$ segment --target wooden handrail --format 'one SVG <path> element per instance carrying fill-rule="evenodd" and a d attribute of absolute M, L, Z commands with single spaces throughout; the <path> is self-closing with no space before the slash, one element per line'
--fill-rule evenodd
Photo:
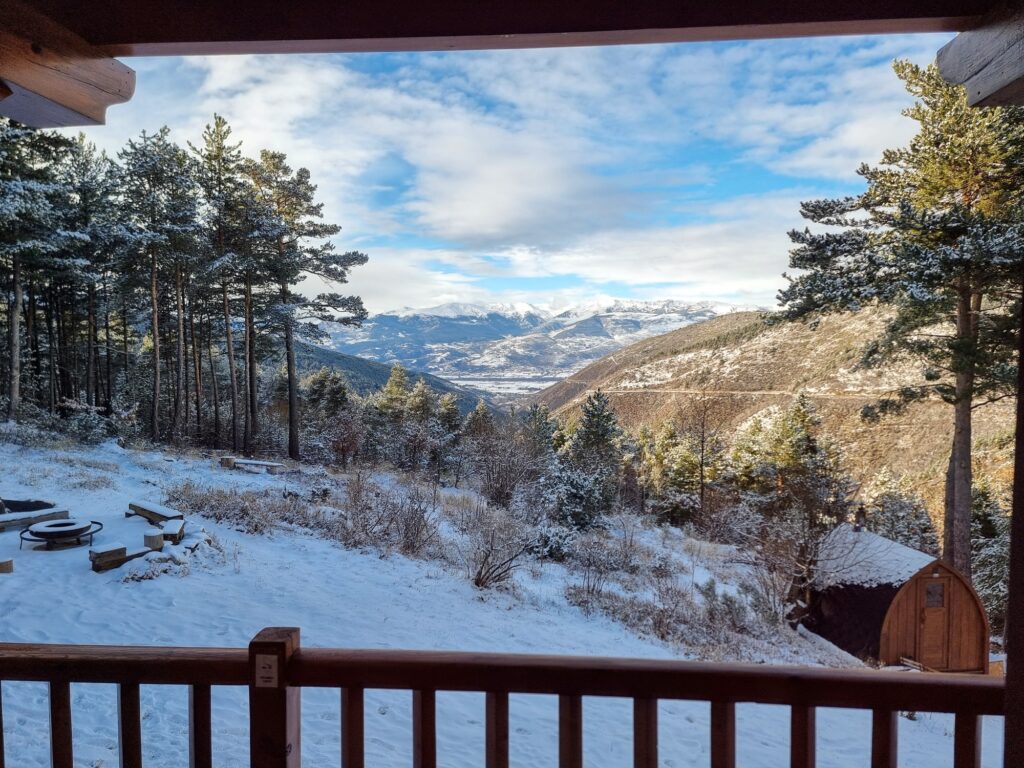
<path fill-rule="evenodd" d="M 911 710 L 988 715 L 1003 714 L 1003 679 L 986 676 L 827 669 L 787 666 L 693 662 L 664 660 L 481 653 L 301 648 L 293 656 L 287 672 L 291 686 L 312 687 L 462 691 L 503 691 L 511 693 L 552 694 L 717 701 L 892 710 Z"/>
<path fill-rule="evenodd" d="M 230 648 L 32 644 L 0 644 L 0 680 L 21 681 L 58 681 L 92 683 L 121 683 L 182 685 L 195 684 L 245 686 L 249 684 L 248 653 L 246 649 Z"/>
<path fill-rule="evenodd" d="M 69 768 L 73 763 L 70 683 L 117 683 L 119 739 L 122 765 L 137 765 L 141 758 L 139 684 L 189 685 L 189 765 L 196 768 L 212 766 L 210 686 L 249 686 L 252 768 L 300 768 L 300 688 L 309 687 L 341 689 L 342 768 L 364 768 L 364 691 L 368 689 L 404 689 L 412 694 L 414 765 L 418 768 L 437 766 L 435 691 L 462 691 L 486 693 L 486 764 L 491 768 L 506 768 L 509 763 L 509 694 L 553 694 L 559 697 L 559 768 L 581 767 L 584 697 L 619 697 L 633 699 L 634 767 L 658 766 L 658 700 L 698 700 L 711 702 L 711 763 L 714 768 L 735 768 L 736 703 L 788 704 L 791 712 L 791 768 L 812 768 L 816 761 L 815 707 L 858 708 L 872 711 L 871 765 L 888 768 L 896 766 L 899 710 L 955 713 L 954 768 L 977 768 L 980 764 L 980 716 L 1004 714 L 1004 683 L 1000 677 L 618 658 L 483 653 L 301 648 L 297 628 L 271 628 L 261 631 L 246 649 L 0 644 L 0 681 L 42 681 L 50 683 L 51 760 L 55 768 Z M 0 738 L 0 768 L 5 764 Z"/>

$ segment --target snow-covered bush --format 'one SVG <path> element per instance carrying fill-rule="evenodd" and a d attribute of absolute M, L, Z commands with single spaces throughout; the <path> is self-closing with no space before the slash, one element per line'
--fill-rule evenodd
<path fill-rule="evenodd" d="M 923 499 L 911 490 L 904 479 L 895 477 L 886 466 L 878 473 L 864 490 L 865 508 L 867 515 L 867 529 L 917 550 L 933 555 L 939 555 L 939 543 L 935 527 Z"/>
<path fill-rule="evenodd" d="M 543 560 L 550 560 L 556 562 L 563 562 L 569 557 L 575 544 L 578 533 L 573 529 L 565 527 L 553 522 L 545 522 L 535 528 L 535 540 L 531 554 Z"/>
<path fill-rule="evenodd" d="M 993 629 L 1000 632 L 1004 629 L 1008 594 L 1010 529 L 1011 519 L 1007 510 L 992 491 L 984 484 L 979 484 L 974 493 L 972 532 L 972 558 L 973 584 L 984 605 Z"/>
<path fill-rule="evenodd" d="M 112 435 L 113 429 L 110 421 L 101 415 L 96 408 L 75 403 L 64 404 L 71 410 L 71 415 L 62 422 L 63 431 L 77 442 L 85 444 L 98 444 Z"/>

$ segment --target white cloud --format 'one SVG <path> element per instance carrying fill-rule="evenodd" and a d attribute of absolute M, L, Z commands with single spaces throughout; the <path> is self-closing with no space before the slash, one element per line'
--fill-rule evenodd
<path fill-rule="evenodd" d="M 494 298 L 557 301 L 521 288 L 503 290 L 493 278 L 575 276 L 581 285 L 571 291 L 601 290 L 607 283 L 700 296 L 756 296 L 759 303 L 773 296 L 786 263 L 788 228 L 799 225 L 798 199 L 848 188 L 858 164 L 877 160 L 881 150 L 909 138 L 914 125 L 898 113 L 910 101 L 891 71 L 889 60 L 898 55 L 926 62 L 946 36 L 865 38 L 841 38 L 717 44 L 424 54 L 384 58 L 349 56 L 251 56 L 135 61 L 141 78 L 135 102 L 110 111 L 110 127 L 87 132 L 111 152 L 140 130 L 171 123 L 178 141 L 197 140 L 215 111 L 226 117 L 250 154 L 264 147 L 286 152 L 292 164 L 311 168 L 330 220 L 344 225 L 337 246 L 368 251 L 372 261 L 353 273 L 352 287 L 374 308 Z M 761 194 L 737 198 L 734 169 L 748 171 Z M 716 186 L 727 171 L 734 174 L 727 192 Z M 781 185 L 771 173 L 795 178 Z"/>

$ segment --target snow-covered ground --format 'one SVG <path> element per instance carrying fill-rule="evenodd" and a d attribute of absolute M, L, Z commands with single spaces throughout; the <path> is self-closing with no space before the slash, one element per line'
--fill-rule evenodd
<path fill-rule="evenodd" d="M 522 571 L 514 593 L 475 590 L 460 574 L 432 562 L 347 550 L 335 543 L 296 530 L 278 530 L 269 535 L 251 535 L 191 515 L 181 551 L 200 540 L 203 528 L 218 544 L 200 546 L 192 557 L 154 578 L 133 579 L 160 565 L 141 560 L 102 575 L 91 572 L 86 547 L 52 552 L 19 549 L 17 532 L 0 533 L 0 559 L 14 558 L 15 573 L 0 576 L 0 642 L 51 642 L 244 647 L 260 627 L 300 625 L 305 646 L 470 650 L 669 658 L 676 652 L 664 644 L 637 636 L 610 619 L 585 614 L 564 600 L 564 570 L 554 565 Z M 109 442 L 93 449 L 46 449 L 0 444 L 0 498 L 45 498 L 106 526 L 95 542 L 141 546 L 145 522 L 123 517 L 129 500 L 163 501 L 163 489 L 186 480 L 225 488 L 304 490 L 302 478 L 219 470 L 213 460 L 165 453 L 124 450 Z M 43 684 L 3 683 L 4 724 L 8 766 L 48 766 L 46 689 Z M 143 689 L 143 747 L 147 768 L 187 765 L 187 694 L 183 688 L 148 686 Z M 76 765 L 104 768 L 118 764 L 115 687 L 78 684 L 73 687 Z M 469 768 L 483 763 L 484 705 L 482 694 L 438 694 L 438 765 Z M 411 765 L 411 701 L 407 692 L 368 692 L 366 710 L 367 765 L 383 767 Z M 512 764 L 529 768 L 557 765 L 557 700 L 543 696 L 512 696 L 510 729 Z M 709 765 L 709 705 L 701 703 L 660 703 L 660 763 L 671 768 Z M 770 768 L 788 764 L 788 711 L 783 707 L 743 705 L 738 708 L 738 764 L 748 768 Z M 631 705 L 627 700 L 585 700 L 585 763 L 600 767 L 631 764 Z M 866 766 L 870 748 L 870 713 L 825 709 L 818 715 L 818 764 L 823 768 Z M 339 765 L 339 709 L 336 691 L 303 691 L 303 760 L 309 766 Z M 952 718 L 921 715 L 900 721 L 900 767 L 931 768 L 952 762 Z M 247 701 L 244 690 L 225 689 L 214 692 L 214 764 L 226 767 L 248 765 Z M 1001 766 L 1002 720 L 989 718 L 984 725 L 983 766 Z M 806 642 L 808 659 L 816 644 Z"/>

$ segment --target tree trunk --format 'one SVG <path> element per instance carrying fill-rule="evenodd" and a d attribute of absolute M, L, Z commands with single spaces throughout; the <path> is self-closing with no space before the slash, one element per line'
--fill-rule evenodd
<path fill-rule="evenodd" d="M 297 373 L 292 318 L 289 314 L 285 320 L 284 334 L 286 354 L 288 398 L 288 422 L 289 428 L 288 451 L 290 458 L 297 461 L 300 459 L 299 414 Z M 282 286 L 282 299 L 286 306 L 289 298 L 287 286 Z"/>
<path fill-rule="evenodd" d="M 257 381 L 254 314 L 251 274 L 247 273 L 245 281 L 245 335 L 246 355 L 247 401 L 244 449 L 247 455 L 252 455 L 255 450 L 255 441 L 259 431 L 257 408 Z"/>
<path fill-rule="evenodd" d="M 189 315 L 188 320 L 190 331 L 191 340 L 196 419 L 195 424 L 197 437 L 202 436 L 202 374 L 201 353 L 197 338 L 194 317 L 194 296 L 189 305 Z"/>
<path fill-rule="evenodd" d="M 222 287 L 223 308 L 225 327 L 225 344 L 228 363 L 230 385 L 231 407 L 231 432 L 232 450 L 237 452 L 239 448 L 238 431 L 238 389 L 234 351 L 234 347 L 227 284 L 223 282 Z"/>
<path fill-rule="evenodd" d="M 20 340 L 20 327 L 23 298 L 21 279 L 21 260 L 16 254 L 13 258 L 12 272 L 13 288 L 13 300 L 10 310 L 9 341 L 9 374 L 10 378 L 8 390 L 8 420 L 16 420 L 20 402 L 20 375 L 21 371 Z"/>
<path fill-rule="evenodd" d="M 945 524 L 950 530 L 949 536 L 944 536 L 944 541 L 951 545 L 943 554 L 943 559 L 951 563 L 970 582 L 971 570 L 970 531 L 972 507 L 972 468 L 971 461 L 972 439 L 972 413 L 975 370 L 973 359 L 964 360 L 955 376 L 954 429 L 952 454 L 953 474 L 953 501 L 951 519 L 948 515 Z M 961 291 L 957 307 L 957 338 L 972 349 L 976 331 L 976 314 L 974 310 L 974 296 L 966 289 Z"/>
<path fill-rule="evenodd" d="M 110 320 L 110 302 L 106 276 L 104 276 L 103 287 L 103 314 L 105 346 L 105 353 L 104 357 L 105 367 L 106 393 L 105 412 L 109 416 L 113 413 L 113 386 L 112 359 L 112 344 Z"/>
<path fill-rule="evenodd" d="M 57 364 L 52 295 L 51 290 L 50 298 L 46 303 L 44 316 L 46 321 L 48 350 L 48 407 L 51 414 L 55 412 L 57 397 Z"/>
<path fill-rule="evenodd" d="M 160 408 L 161 374 L 159 318 L 158 270 L 156 250 L 151 247 L 150 252 L 151 268 L 150 283 L 151 325 L 153 352 L 152 406 L 151 410 L 150 429 L 151 435 L 154 440 L 160 440 Z"/>
<path fill-rule="evenodd" d="M 96 308 L 95 285 L 90 280 L 87 290 L 87 314 L 86 345 L 87 349 L 85 374 L 86 404 L 90 406 L 96 406 L 95 392 L 97 372 L 95 364 L 96 332 Z"/>
<path fill-rule="evenodd" d="M 176 339 L 175 384 L 175 397 L 172 430 L 172 434 L 176 437 L 180 434 L 188 419 L 187 394 L 187 383 L 185 379 L 185 368 L 186 348 L 182 269 L 179 263 L 175 268 L 175 287 L 176 323 L 177 328 Z"/>
<path fill-rule="evenodd" d="M 42 390 L 43 383 L 42 364 L 37 317 L 38 311 L 35 286 L 31 281 L 28 286 L 27 307 L 25 322 L 26 322 L 26 334 L 28 338 L 34 381 L 34 396 L 37 403 L 42 402 L 44 398 Z"/>
<path fill-rule="evenodd" d="M 207 334 L 206 338 L 209 363 L 211 387 L 211 395 L 213 403 L 214 414 L 213 437 L 213 448 L 220 448 L 220 437 L 221 431 L 220 408 L 218 386 L 218 382 L 214 362 L 212 338 L 212 322 L 207 317 Z"/>

